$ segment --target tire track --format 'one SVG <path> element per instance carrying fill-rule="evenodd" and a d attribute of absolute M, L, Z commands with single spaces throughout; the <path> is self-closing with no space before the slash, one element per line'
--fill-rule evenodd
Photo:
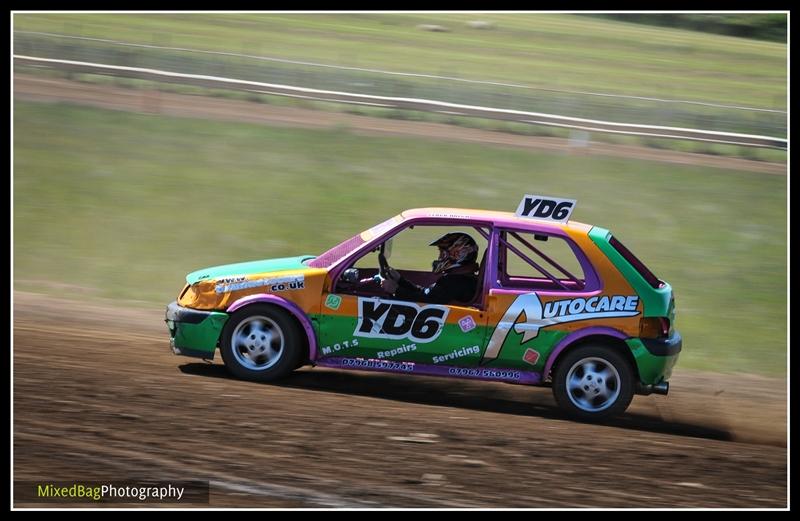
<path fill-rule="evenodd" d="M 342 508 L 397 507 L 438 508 L 511 507 L 690 507 L 783 507 L 787 499 L 786 448 L 683 435 L 670 430 L 677 418 L 699 418 L 705 426 L 715 414 L 707 383 L 714 375 L 686 379 L 669 398 L 646 397 L 618 422 L 597 426 L 566 421 L 556 413 L 549 390 L 492 383 L 304 368 L 285 382 L 268 385 L 231 379 L 221 364 L 203 364 L 170 353 L 161 310 L 143 311 L 15 292 L 13 363 L 13 471 L 15 480 L 89 479 L 142 475 L 152 479 L 206 479 L 212 482 L 211 506 Z M 741 395 L 726 395 L 726 404 L 744 416 L 775 415 L 770 409 L 776 398 L 769 381 L 738 379 Z M 671 404 L 671 422 L 665 422 L 649 404 L 658 399 Z"/>

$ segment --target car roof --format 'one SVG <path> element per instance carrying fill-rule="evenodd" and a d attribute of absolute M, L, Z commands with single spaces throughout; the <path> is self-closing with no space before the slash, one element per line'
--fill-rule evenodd
<path fill-rule="evenodd" d="M 489 221 L 496 225 L 516 226 L 526 228 L 537 228 L 546 227 L 564 231 L 569 230 L 582 233 L 588 233 L 594 226 L 576 221 L 569 221 L 565 223 L 551 220 L 520 217 L 511 212 L 471 209 L 435 207 L 419 208 L 405 210 L 399 215 L 404 219 L 435 218 L 458 218 L 472 220 Z"/>

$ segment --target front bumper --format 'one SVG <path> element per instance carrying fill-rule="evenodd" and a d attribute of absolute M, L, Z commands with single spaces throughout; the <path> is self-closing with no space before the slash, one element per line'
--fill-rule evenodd
<path fill-rule="evenodd" d="M 212 311 L 203 311 L 182 307 L 174 301 L 166 307 L 165 321 L 170 333 L 170 346 L 175 354 L 209 359 L 213 359 L 222 329 L 229 318 L 227 313 Z"/>
<path fill-rule="evenodd" d="M 678 332 L 674 331 L 670 337 L 663 339 L 649 339 L 631 338 L 626 340 L 636 362 L 641 384 L 648 385 L 655 385 L 669 380 L 682 348 L 682 338 Z"/>

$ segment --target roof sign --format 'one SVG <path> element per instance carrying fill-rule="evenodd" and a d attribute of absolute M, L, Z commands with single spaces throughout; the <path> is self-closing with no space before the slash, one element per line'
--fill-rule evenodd
<path fill-rule="evenodd" d="M 559 198 L 537 195 L 529 195 L 525 194 L 514 215 L 520 217 L 555 221 L 565 223 L 567 222 L 576 204 L 576 200 Z"/>

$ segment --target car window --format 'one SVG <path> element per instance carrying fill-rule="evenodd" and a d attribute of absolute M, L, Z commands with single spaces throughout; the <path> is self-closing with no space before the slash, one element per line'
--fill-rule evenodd
<path fill-rule="evenodd" d="M 580 262 L 570 244 L 561 236 L 508 230 L 501 233 L 498 277 L 500 284 L 505 287 L 519 287 L 527 289 L 541 289 L 570 291 L 585 289 L 585 274 Z"/>
<path fill-rule="evenodd" d="M 478 246 L 476 262 L 480 263 L 484 257 L 488 244 L 487 238 L 491 229 L 487 226 L 479 227 L 483 234 L 475 227 L 468 225 L 438 226 L 426 225 L 413 225 L 405 228 L 390 238 L 391 248 L 386 249 L 387 261 L 390 266 L 401 273 L 407 280 L 417 285 L 426 287 L 435 283 L 442 275 L 433 273 L 433 262 L 438 259 L 440 249 L 430 244 L 448 233 L 462 232 L 471 236 Z M 336 292 L 375 295 L 380 293 L 379 281 L 369 282 L 379 271 L 379 245 L 376 244 L 372 250 L 364 254 L 345 269 L 336 284 Z M 352 284 L 342 280 L 348 278 L 360 281 Z M 345 271 L 353 272 L 345 275 Z"/>
<path fill-rule="evenodd" d="M 339 261 L 345 256 L 358 247 L 385 232 L 404 219 L 399 215 L 393 217 L 358 234 L 326 251 L 317 257 L 306 262 L 306 266 L 317 268 L 327 268 Z"/>
<path fill-rule="evenodd" d="M 637 257 L 615 237 L 611 237 L 609 242 L 625 259 L 648 283 L 652 288 L 660 288 L 663 284 L 661 280 Z"/>
<path fill-rule="evenodd" d="M 487 242 L 475 229 L 468 226 L 438 226 L 416 225 L 405 229 L 393 237 L 391 255 L 388 259 L 390 265 L 397 270 L 422 271 L 432 271 L 432 262 L 438 258 L 438 248 L 429 244 L 434 241 L 449 233 L 462 232 L 471 236 L 477 244 L 479 249 L 476 262 L 480 262 L 481 257 L 486 250 Z"/>

